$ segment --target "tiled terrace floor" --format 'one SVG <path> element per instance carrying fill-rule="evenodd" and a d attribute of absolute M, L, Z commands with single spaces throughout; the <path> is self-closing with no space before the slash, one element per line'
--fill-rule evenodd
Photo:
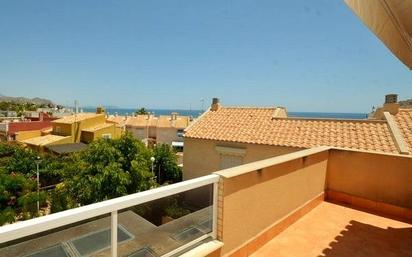
<path fill-rule="evenodd" d="M 386 257 L 403 257 L 412 256 L 412 224 L 402 222 L 342 206 L 327 202 L 323 202 L 318 206 L 265 245 L 252 255 L 254 257 L 271 256 L 276 257 L 346 257 L 375 257 L 379 256 Z"/>

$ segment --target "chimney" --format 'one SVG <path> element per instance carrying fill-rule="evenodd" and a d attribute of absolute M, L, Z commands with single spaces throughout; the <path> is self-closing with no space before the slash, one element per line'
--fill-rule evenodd
<path fill-rule="evenodd" d="M 219 98 L 213 98 L 212 100 L 212 104 L 210 109 L 212 110 L 210 111 L 216 111 L 220 108 L 221 104 L 220 106 L 220 102 Z"/>
<path fill-rule="evenodd" d="M 386 95 L 385 96 L 385 101 L 382 107 L 377 108 L 376 110 L 372 110 L 372 112 L 369 117 L 373 119 L 385 119 L 384 114 L 384 112 L 388 112 L 393 115 L 396 115 L 399 111 L 400 105 L 397 101 L 398 95 L 396 94 L 388 94 Z"/>
<path fill-rule="evenodd" d="M 389 94 L 385 96 L 385 102 L 383 106 L 383 111 L 386 112 L 384 111 L 388 112 L 393 115 L 396 115 L 399 111 L 400 106 L 397 100 L 398 95 L 396 94 Z"/>
<path fill-rule="evenodd" d="M 396 94 L 389 94 L 385 95 L 385 104 L 388 104 L 397 103 L 397 101 L 398 95 Z"/>
<path fill-rule="evenodd" d="M 44 113 L 43 112 L 39 112 L 39 121 L 43 121 L 44 119 Z"/>
<path fill-rule="evenodd" d="M 171 115 L 171 120 L 177 120 L 177 117 L 178 113 L 176 112 L 172 112 Z"/>
<path fill-rule="evenodd" d="M 103 106 L 98 106 L 96 109 L 96 114 L 101 114 L 105 113 L 105 110 Z"/>

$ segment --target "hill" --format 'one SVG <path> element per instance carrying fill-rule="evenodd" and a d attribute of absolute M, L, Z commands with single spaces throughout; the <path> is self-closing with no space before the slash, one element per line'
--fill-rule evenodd
<path fill-rule="evenodd" d="M 28 103 L 30 103 L 38 105 L 55 105 L 51 100 L 37 97 L 33 98 L 19 97 L 15 97 L 5 96 L 0 94 L 0 102 L 13 102 L 21 104 Z"/>

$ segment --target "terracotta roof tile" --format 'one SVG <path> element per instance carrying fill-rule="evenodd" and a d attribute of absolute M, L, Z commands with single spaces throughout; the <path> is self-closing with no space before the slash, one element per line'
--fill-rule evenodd
<path fill-rule="evenodd" d="M 107 122 L 114 123 L 120 126 L 124 126 L 128 117 L 124 116 L 114 116 L 113 115 L 109 116 L 106 120 Z"/>
<path fill-rule="evenodd" d="M 94 118 L 100 116 L 104 116 L 104 114 L 88 113 L 76 113 L 78 114 L 74 115 L 65 116 L 59 119 L 51 121 L 53 123 L 63 123 L 70 124 L 76 122 L 82 121 L 87 119 Z"/>
<path fill-rule="evenodd" d="M 128 118 L 125 125 L 127 126 L 134 127 L 143 127 L 141 128 L 148 126 L 157 126 L 158 118 L 153 116 L 150 116 L 150 119 L 148 115 L 136 115 L 138 116 Z"/>
<path fill-rule="evenodd" d="M 398 127 L 404 139 L 407 144 L 409 149 L 409 153 L 412 153 L 412 109 L 400 109 L 399 111 L 394 117 Z"/>
<path fill-rule="evenodd" d="M 385 152 L 398 153 L 390 133 L 387 123 L 384 121 L 360 120 L 310 119 L 284 118 L 273 118 L 273 113 L 276 108 L 250 108 L 228 107 L 222 107 L 215 111 L 208 111 L 191 126 L 186 130 L 185 137 L 190 138 L 194 138 L 247 143 L 273 145 L 307 148 L 324 145 L 328 146 L 343 147 Z"/>
<path fill-rule="evenodd" d="M 190 117 L 186 116 L 178 116 L 177 114 L 175 119 L 172 119 L 172 116 L 168 115 L 170 116 L 160 116 L 158 120 L 157 126 L 159 127 L 166 128 L 176 128 L 183 129 L 187 127 L 189 125 L 190 121 Z"/>

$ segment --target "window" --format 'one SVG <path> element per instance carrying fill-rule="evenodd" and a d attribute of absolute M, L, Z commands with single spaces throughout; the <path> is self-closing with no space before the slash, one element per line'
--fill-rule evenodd
<path fill-rule="evenodd" d="M 177 136 L 179 137 L 183 137 L 184 133 L 184 129 L 178 129 L 177 132 Z"/>
<path fill-rule="evenodd" d="M 232 155 L 220 154 L 220 167 L 221 169 L 225 169 L 241 165 L 243 164 L 243 158 L 242 156 Z"/>
<path fill-rule="evenodd" d="M 54 131 L 56 134 L 60 134 L 61 132 L 61 127 L 60 126 L 56 126 L 55 128 L 54 126 Z"/>
<path fill-rule="evenodd" d="M 244 157 L 246 154 L 246 149 L 244 148 L 233 147 L 227 146 L 217 146 L 215 147 L 216 151 L 220 154 L 220 167 L 221 169 L 225 169 L 241 165 L 243 164 Z"/>
<path fill-rule="evenodd" d="M 102 134 L 102 138 L 105 139 L 111 139 L 112 137 L 113 136 L 109 133 L 107 134 Z"/>

